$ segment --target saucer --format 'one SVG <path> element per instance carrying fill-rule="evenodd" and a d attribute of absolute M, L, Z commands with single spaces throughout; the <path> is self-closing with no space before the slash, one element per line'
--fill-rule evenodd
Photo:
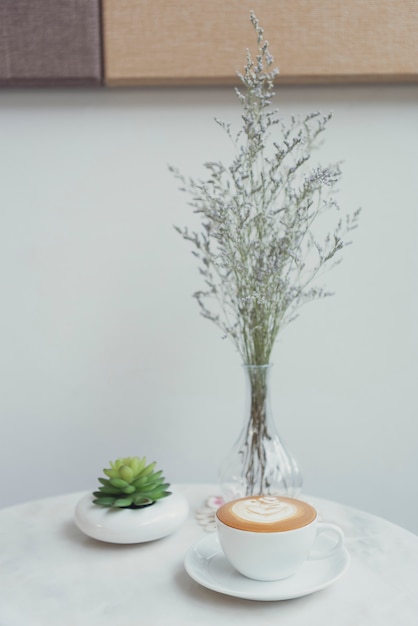
<path fill-rule="evenodd" d="M 330 556 L 320 560 L 306 561 L 298 572 L 289 578 L 278 581 L 258 581 L 247 578 L 236 571 L 227 561 L 221 548 L 216 533 L 203 538 L 190 548 L 186 554 L 184 565 L 189 576 L 204 587 L 223 594 L 245 599 L 264 601 L 277 601 L 298 598 L 318 591 L 332 584 L 340 578 L 348 568 L 350 559 L 348 551 L 344 547 Z M 319 536 L 316 542 L 319 550 L 329 545 L 326 537 Z"/>

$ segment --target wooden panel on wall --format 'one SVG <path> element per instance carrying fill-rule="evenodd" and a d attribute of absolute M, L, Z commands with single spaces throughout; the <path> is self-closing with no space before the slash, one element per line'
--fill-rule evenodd
<path fill-rule="evenodd" d="M 102 76 L 101 57 L 101 14 L 100 0 L 0 0 L 0 86 L 83 85 L 100 85 Z"/>
<path fill-rule="evenodd" d="M 263 28 L 280 71 L 279 81 L 298 82 L 418 81 L 418 0 L 103 0 L 105 83 L 109 85 L 196 84 L 226 84 L 236 82 L 236 71 L 243 68 L 246 48 L 251 48 L 255 38 L 249 19 L 250 10 L 254 10 Z"/>

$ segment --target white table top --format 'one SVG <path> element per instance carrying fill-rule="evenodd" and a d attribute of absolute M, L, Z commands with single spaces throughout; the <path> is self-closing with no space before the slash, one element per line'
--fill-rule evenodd
<path fill-rule="evenodd" d="M 287 626 L 325 625 L 340 626 L 415 626 L 418 622 L 418 537 L 399 527 L 369 514 L 325 500 L 306 498 L 314 504 L 323 520 L 337 523 L 344 531 L 351 561 L 348 571 L 334 584 L 316 593 L 301 598 L 278 602 L 261 602 L 239 599 L 209 590 L 192 580 L 184 570 L 184 555 L 189 547 L 207 534 L 195 519 L 195 512 L 208 496 L 218 493 L 215 485 L 178 485 L 177 489 L 187 497 L 190 505 L 190 518 L 173 534 L 157 541 L 133 545 L 116 545 L 100 542 L 83 535 L 73 522 L 74 507 L 83 494 L 79 493 L 39 500 L 0 510 L 0 626 L 131 626 L 142 623 L 148 626 L 226 625 L 283 624 Z"/>

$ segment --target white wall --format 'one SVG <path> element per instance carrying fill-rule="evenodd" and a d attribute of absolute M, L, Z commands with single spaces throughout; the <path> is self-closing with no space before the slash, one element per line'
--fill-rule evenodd
<path fill-rule="evenodd" d="M 240 360 L 232 345 L 222 340 L 218 329 L 199 316 L 192 294 L 201 284 L 190 250 L 171 226 L 191 224 L 190 209 L 166 167 L 170 162 L 189 174 L 201 174 L 203 161 L 227 156 L 229 144 L 212 117 L 238 121 L 239 109 L 232 88 L 0 92 L 0 236 L 1 310 L 0 439 L 1 506 L 74 490 L 91 490 L 110 459 L 137 454 L 156 460 L 171 482 L 216 482 L 218 466 L 241 428 L 243 384 Z M 305 492 L 343 502 L 383 516 L 418 533 L 417 316 L 418 85 L 365 86 L 280 87 L 277 101 L 284 114 L 315 110 L 335 112 L 322 153 L 323 161 L 344 159 L 344 176 L 339 199 L 344 208 L 364 207 L 360 226 L 342 264 L 327 276 L 328 286 L 337 292 L 333 298 L 306 306 L 298 320 L 283 333 L 276 347 L 273 402 L 278 428 L 299 461 L 305 477 Z"/>

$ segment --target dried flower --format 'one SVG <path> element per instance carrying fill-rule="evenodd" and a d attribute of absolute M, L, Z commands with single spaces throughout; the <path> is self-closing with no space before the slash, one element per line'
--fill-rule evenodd
<path fill-rule="evenodd" d="M 235 155 L 229 166 L 219 162 L 204 163 L 208 176 L 205 180 L 185 178 L 176 168 L 170 168 L 191 198 L 190 204 L 201 217 L 201 230 L 190 232 L 188 228 L 175 228 L 192 246 L 205 287 L 195 293 L 202 315 L 219 326 L 223 334 L 232 340 L 245 363 L 259 365 L 269 363 L 272 350 L 279 331 L 296 316 L 297 309 L 304 303 L 330 294 L 314 282 L 320 272 L 332 264 L 345 244 L 343 236 L 357 225 L 358 211 L 342 220 L 339 215 L 331 232 L 321 239 L 316 232 L 318 218 L 326 213 L 340 211 L 333 194 L 341 175 L 339 163 L 325 166 L 311 163 L 311 153 L 317 147 L 331 115 L 312 113 L 300 118 L 293 116 L 287 124 L 272 106 L 276 69 L 261 27 L 252 12 L 250 18 L 257 37 L 258 53 L 254 61 L 248 51 L 244 74 L 238 74 L 243 86 L 236 91 L 242 110 L 242 126 L 236 134 L 232 133 L 230 124 L 217 120 L 235 146 Z"/>

